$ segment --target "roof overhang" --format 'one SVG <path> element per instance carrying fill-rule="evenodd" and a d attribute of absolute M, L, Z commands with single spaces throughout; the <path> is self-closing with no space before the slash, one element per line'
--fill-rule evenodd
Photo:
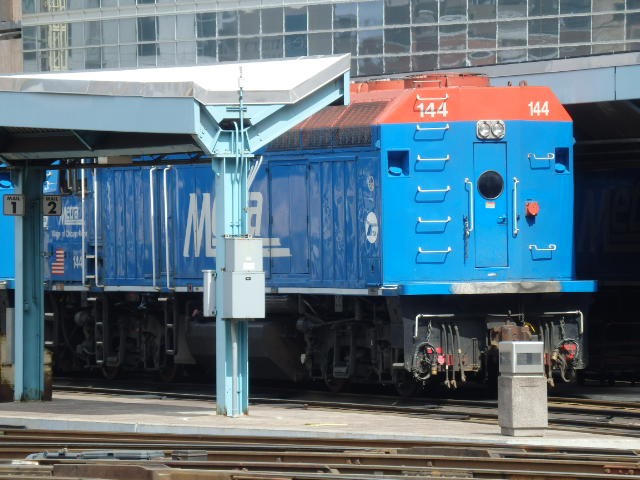
<path fill-rule="evenodd" d="M 234 131 L 239 120 L 240 85 L 242 89 L 243 114 L 249 150 L 253 152 L 324 106 L 337 102 L 348 102 L 350 55 L 341 55 L 188 67 L 14 75 L 0 76 L 0 157 L 9 163 L 28 160 L 185 152 L 200 152 L 215 156 L 231 155 Z"/>

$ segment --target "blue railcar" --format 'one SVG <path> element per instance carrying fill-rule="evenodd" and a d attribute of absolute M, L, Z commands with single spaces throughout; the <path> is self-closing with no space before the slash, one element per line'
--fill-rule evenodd
<path fill-rule="evenodd" d="M 442 76 L 395 81 L 379 81 L 353 85 L 351 106 L 329 107 L 280 137 L 260 153 L 263 162 L 250 188 L 249 220 L 251 235 L 262 238 L 267 286 L 267 320 L 250 323 L 251 375 L 323 380 L 334 389 L 348 381 L 394 384 L 402 394 L 436 379 L 453 388 L 471 375 L 495 380 L 500 339 L 527 339 L 534 335 L 545 341 L 545 363 L 550 380 L 556 371 L 566 380 L 584 366 L 585 302 L 595 283 L 574 279 L 572 122 L 550 90 L 538 87 L 491 88 L 481 77 Z M 65 193 L 64 215 L 47 219 L 48 292 L 59 369 L 100 367 L 108 376 L 124 370 L 157 370 L 171 376 L 178 366 L 196 363 L 213 366 L 215 326 L 201 312 L 202 270 L 215 266 L 213 174 L 209 165 L 183 165 L 179 157 L 164 158 L 173 165 L 134 167 L 68 169 L 49 175 L 48 193 Z"/>

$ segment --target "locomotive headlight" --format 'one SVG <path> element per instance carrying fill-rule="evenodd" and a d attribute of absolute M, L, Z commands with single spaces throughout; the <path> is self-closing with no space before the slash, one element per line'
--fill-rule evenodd
<path fill-rule="evenodd" d="M 491 134 L 491 127 L 490 125 L 487 121 L 481 120 L 477 122 L 477 136 L 482 139 L 488 139 Z"/>
<path fill-rule="evenodd" d="M 505 125 L 503 121 L 499 120 L 498 120 L 493 123 L 491 127 L 491 131 L 494 136 L 499 139 L 503 138 L 505 134 Z"/>

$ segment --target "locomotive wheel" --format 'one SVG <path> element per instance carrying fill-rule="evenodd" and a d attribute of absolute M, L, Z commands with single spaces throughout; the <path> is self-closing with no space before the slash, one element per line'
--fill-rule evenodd
<path fill-rule="evenodd" d="M 410 373 L 404 370 L 402 370 L 395 375 L 394 384 L 395 389 L 399 396 L 403 398 L 407 398 L 411 397 L 417 392 L 418 384 Z"/>
<path fill-rule="evenodd" d="M 343 390 L 347 383 L 347 379 L 338 379 L 332 376 L 325 375 L 324 381 L 327 388 L 330 392 L 334 393 L 338 393 Z"/>
<path fill-rule="evenodd" d="M 175 364 L 173 360 L 168 360 L 166 364 L 160 368 L 158 373 L 161 381 L 166 383 L 170 383 L 176 380 L 179 375 L 179 366 Z"/>
<path fill-rule="evenodd" d="M 113 380 L 119 376 L 120 372 L 120 368 L 117 366 L 105 366 L 101 367 L 101 372 L 105 379 L 109 380 Z"/>

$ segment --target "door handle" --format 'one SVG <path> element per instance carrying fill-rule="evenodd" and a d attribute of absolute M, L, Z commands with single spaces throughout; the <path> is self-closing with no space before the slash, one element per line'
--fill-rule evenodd
<path fill-rule="evenodd" d="M 497 223 L 501 224 L 505 224 L 507 219 L 505 215 L 500 215 L 502 216 L 497 217 Z"/>

